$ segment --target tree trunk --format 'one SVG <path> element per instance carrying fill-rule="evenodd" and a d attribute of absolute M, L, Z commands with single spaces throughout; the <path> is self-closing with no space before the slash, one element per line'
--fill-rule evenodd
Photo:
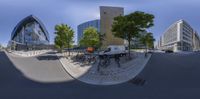
<path fill-rule="evenodd" d="M 130 50 L 130 40 L 131 42 L 130 38 L 128 41 L 128 45 L 129 49 L 128 47 L 129 51 L 129 59 L 131 59 Z"/>
<path fill-rule="evenodd" d="M 63 51 L 63 46 L 61 46 L 59 50 L 60 53 L 64 53 L 63 52 L 62 49 Z"/>
<path fill-rule="evenodd" d="M 147 51 L 148 47 L 147 49 L 147 44 L 145 44 L 145 57 L 147 57 Z"/>
<path fill-rule="evenodd" d="M 70 49 L 70 44 L 68 42 L 68 54 L 70 57 L 70 50 L 69 47 Z"/>
<path fill-rule="evenodd" d="M 69 55 L 70 57 L 70 50 L 68 50 Z M 68 49 L 69 49 L 69 48 L 68 47 Z"/>

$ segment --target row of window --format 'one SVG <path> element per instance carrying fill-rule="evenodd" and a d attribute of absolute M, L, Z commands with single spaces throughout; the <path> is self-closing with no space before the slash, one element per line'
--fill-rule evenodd
<path fill-rule="evenodd" d="M 177 39 L 177 25 L 174 26 L 167 30 L 167 31 L 164 35 L 164 44 L 165 44 L 176 41 Z"/>
<path fill-rule="evenodd" d="M 16 42 L 22 43 L 24 42 L 32 44 L 33 43 L 40 43 L 38 42 L 42 43 L 45 42 L 45 44 L 49 42 L 47 40 L 45 36 L 45 35 L 42 31 L 39 25 L 40 24 L 34 23 L 36 22 L 33 22 L 26 24 L 24 30 L 23 29 L 18 33 L 17 34 L 14 39 Z M 24 32 L 24 37 L 23 35 Z"/>
<path fill-rule="evenodd" d="M 191 34 L 184 31 L 183 30 L 183 35 L 188 37 L 191 38 L 193 36 Z"/>
<path fill-rule="evenodd" d="M 189 42 L 192 42 L 190 41 L 192 40 L 187 37 L 183 36 L 183 40 L 185 40 Z"/>
<path fill-rule="evenodd" d="M 188 31 L 192 32 L 192 28 L 186 23 L 183 24 L 183 29 L 188 30 Z"/>

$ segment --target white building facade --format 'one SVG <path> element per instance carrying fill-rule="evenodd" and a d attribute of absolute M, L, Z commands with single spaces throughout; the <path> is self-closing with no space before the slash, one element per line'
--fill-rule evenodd
<path fill-rule="evenodd" d="M 199 50 L 198 45 L 199 47 L 199 40 L 198 33 L 194 31 L 194 30 L 187 22 L 183 20 L 180 20 L 176 22 L 169 27 L 160 38 L 159 43 L 159 44 L 158 48 L 162 50 L 171 50 L 175 52 L 186 51 L 188 51 Z"/>

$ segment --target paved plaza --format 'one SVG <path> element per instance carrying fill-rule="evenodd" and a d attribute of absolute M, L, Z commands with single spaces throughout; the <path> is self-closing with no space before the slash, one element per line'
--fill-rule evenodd
<path fill-rule="evenodd" d="M 60 62 L 61 62 L 64 68 L 72 77 L 81 81 L 89 84 L 100 85 L 110 85 L 122 83 L 126 82 L 132 79 L 140 73 L 143 69 L 150 58 L 151 56 L 151 54 L 148 55 L 148 57 L 145 57 L 143 53 L 139 53 L 133 52 L 131 54 L 132 59 L 130 60 L 127 59 L 128 56 L 124 56 L 120 57 L 120 61 L 119 62 L 121 66 L 119 68 L 117 62 L 113 59 L 111 59 L 111 63 L 106 67 L 100 67 L 98 71 L 98 67 L 100 60 L 99 58 L 95 59 L 98 61 L 94 63 L 96 64 L 85 64 L 82 62 L 78 61 L 74 61 L 74 59 L 64 57 L 60 58 Z M 57 54 L 60 57 L 65 55 Z"/>

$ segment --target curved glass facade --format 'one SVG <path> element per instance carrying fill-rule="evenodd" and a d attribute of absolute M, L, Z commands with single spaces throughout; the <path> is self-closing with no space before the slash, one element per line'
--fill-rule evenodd
<path fill-rule="evenodd" d="M 83 33 L 86 28 L 92 27 L 96 28 L 99 33 L 100 31 L 100 20 L 92 20 L 94 21 L 89 21 L 81 24 L 79 25 L 78 26 L 77 31 L 78 29 L 77 37 L 77 41 L 79 44 L 79 42 L 83 36 Z"/>
<path fill-rule="evenodd" d="M 48 45 L 49 43 L 49 35 L 46 29 L 41 21 L 36 17 L 32 15 L 29 16 L 25 18 L 20 22 L 17 25 L 14 29 L 11 35 L 11 41 L 17 43 L 17 44 L 26 45 Z"/>

